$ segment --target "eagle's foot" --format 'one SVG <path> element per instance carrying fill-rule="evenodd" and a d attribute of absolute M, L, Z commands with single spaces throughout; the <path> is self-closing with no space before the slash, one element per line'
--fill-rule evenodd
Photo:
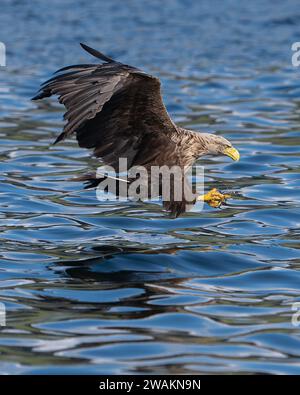
<path fill-rule="evenodd" d="M 215 188 L 213 188 L 213 189 L 204 195 L 199 196 L 198 199 L 198 200 L 203 201 L 207 203 L 212 207 L 216 208 L 220 207 L 220 205 L 226 201 L 226 199 L 231 197 L 231 195 L 229 194 L 223 194 L 220 192 Z"/>

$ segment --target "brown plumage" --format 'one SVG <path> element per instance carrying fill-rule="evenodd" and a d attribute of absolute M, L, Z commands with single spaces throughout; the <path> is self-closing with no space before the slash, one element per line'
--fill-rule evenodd
<path fill-rule="evenodd" d="M 175 125 L 167 112 L 162 99 L 159 79 L 148 74 L 134 67 L 120 63 L 85 45 L 80 44 L 85 50 L 102 61 L 101 65 L 87 64 L 68 66 L 57 71 L 58 75 L 43 83 L 39 92 L 32 100 L 42 99 L 54 95 L 58 95 L 59 102 L 65 105 L 67 111 L 64 116 L 66 123 L 62 132 L 56 139 L 55 143 L 75 133 L 80 147 L 93 149 L 94 155 L 102 160 L 106 164 L 117 167 L 119 158 L 127 158 L 128 167 L 142 165 L 149 169 L 152 166 L 170 166 L 177 165 L 183 168 L 192 165 L 195 160 L 203 155 L 209 154 L 218 155 L 225 154 L 236 160 L 236 150 L 232 147 L 231 143 L 222 137 L 206 133 L 200 133 L 184 129 Z M 169 202 L 164 206 L 176 216 L 185 210 L 185 203 L 175 204 Z"/>

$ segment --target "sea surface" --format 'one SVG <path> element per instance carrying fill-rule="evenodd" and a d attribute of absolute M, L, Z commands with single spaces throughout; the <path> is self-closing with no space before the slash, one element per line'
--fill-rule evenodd
<path fill-rule="evenodd" d="M 300 39 L 299 25 L 300 11 L 298 0 L 212 1 L 176 0 L 82 1 L 60 0 L 28 2 L 13 0 L 1 0 L 0 39 L 6 46 L 6 67 L 0 67 L 0 308 L 6 309 L 6 326 L 0 327 L 0 374 L 176 374 L 235 373 L 300 374 L 300 264 L 300 67 L 293 67 L 291 45 Z M 68 179 L 98 166 L 88 150 L 78 148 L 74 138 L 52 146 L 63 125 L 63 109 L 54 99 L 38 103 L 30 100 L 42 82 L 58 68 L 71 64 L 94 62 L 80 47 L 78 42 L 84 42 L 123 62 L 139 67 L 161 78 L 165 103 L 174 121 L 187 128 L 220 134 L 228 139 L 240 150 L 241 160 L 236 164 L 226 157 L 208 158 L 197 162 L 205 167 L 206 189 L 216 187 L 223 191 L 235 191 L 235 196 L 219 209 L 209 207 L 197 208 L 175 220 L 168 217 L 157 203 L 116 202 L 98 201 L 94 191 L 82 191 L 82 185 Z"/>

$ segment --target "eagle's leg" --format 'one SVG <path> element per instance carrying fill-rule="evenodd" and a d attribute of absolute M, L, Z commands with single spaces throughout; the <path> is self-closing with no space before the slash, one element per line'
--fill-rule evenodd
<path fill-rule="evenodd" d="M 226 199 L 231 197 L 231 195 L 229 194 L 223 194 L 220 192 L 215 188 L 213 188 L 213 189 L 204 195 L 198 196 L 198 200 L 203 201 L 207 203 L 212 207 L 216 208 L 220 206 L 222 203 L 226 201 Z"/>

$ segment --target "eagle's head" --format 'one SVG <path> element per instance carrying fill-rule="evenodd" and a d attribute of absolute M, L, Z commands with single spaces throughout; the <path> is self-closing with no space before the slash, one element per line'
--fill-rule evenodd
<path fill-rule="evenodd" d="M 224 155 L 228 156 L 235 161 L 239 161 L 240 155 L 237 149 L 233 147 L 231 143 L 226 139 L 224 137 L 209 133 L 201 133 L 201 138 L 203 138 L 204 146 L 204 153 L 203 151 L 202 155 L 213 155 L 215 156 Z"/>

